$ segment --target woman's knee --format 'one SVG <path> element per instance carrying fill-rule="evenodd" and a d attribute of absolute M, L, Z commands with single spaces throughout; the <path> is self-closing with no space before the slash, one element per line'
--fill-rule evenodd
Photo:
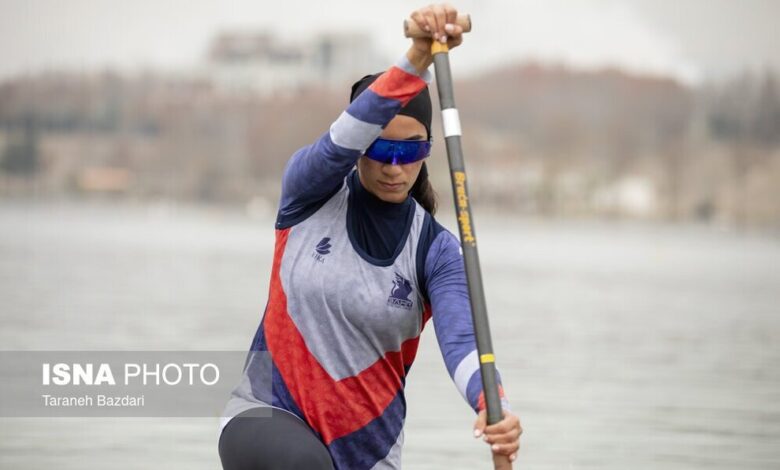
<path fill-rule="evenodd" d="M 233 418 L 224 429 L 219 441 L 219 452 L 224 470 L 279 470 L 294 469 L 329 470 L 333 469 L 332 460 L 326 447 L 307 426 L 295 417 L 282 414 L 273 416 L 255 417 L 251 410 Z"/>

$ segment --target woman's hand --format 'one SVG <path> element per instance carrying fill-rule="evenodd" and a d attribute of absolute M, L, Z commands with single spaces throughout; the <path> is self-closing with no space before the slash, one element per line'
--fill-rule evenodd
<path fill-rule="evenodd" d="M 462 27 L 456 24 L 458 11 L 449 4 L 433 4 L 426 7 L 418 9 L 411 14 L 411 20 L 416 22 L 419 28 L 430 33 L 432 37 L 428 38 L 414 38 L 413 43 L 407 53 L 407 57 L 419 72 L 426 70 L 433 61 L 431 50 L 432 41 L 436 40 L 443 44 L 446 43 L 449 49 L 456 47 L 462 43 L 463 37 Z"/>
<path fill-rule="evenodd" d="M 493 425 L 487 426 L 486 421 L 486 410 L 481 410 L 474 425 L 474 434 L 475 438 L 482 436 L 484 441 L 490 445 L 494 454 L 498 454 L 509 456 L 510 462 L 516 459 L 519 448 L 519 438 L 522 433 L 519 418 L 515 415 L 505 410 L 503 412 L 503 419 L 499 422 Z"/>

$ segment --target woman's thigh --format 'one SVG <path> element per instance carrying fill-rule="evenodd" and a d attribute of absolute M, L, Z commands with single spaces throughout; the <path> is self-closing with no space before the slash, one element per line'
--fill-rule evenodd
<path fill-rule="evenodd" d="M 333 466 L 330 456 L 325 446 L 315 435 L 308 426 L 296 417 L 284 411 L 274 410 L 269 418 L 267 409 L 254 408 L 243 412 L 231 419 L 223 430 L 219 440 L 219 454 L 224 470 L 292 470 L 296 469 L 331 470 Z"/>

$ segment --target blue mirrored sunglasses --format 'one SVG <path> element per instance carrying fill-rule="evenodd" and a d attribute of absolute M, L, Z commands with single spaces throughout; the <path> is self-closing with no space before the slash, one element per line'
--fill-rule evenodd
<path fill-rule="evenodd" d="M 387 164 L 406 164 L 415 162 L 430 156 L 431 140 L 392 140 L 377 138 L 368 148 L 365 152 L 365 156 L 376 161 Z"/>

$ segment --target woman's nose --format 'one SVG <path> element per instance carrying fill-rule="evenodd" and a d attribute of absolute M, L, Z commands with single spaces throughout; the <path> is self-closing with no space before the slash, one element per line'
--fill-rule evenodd
<path fill-rule="evenodd" d="M 401 170 L 400 165 L 394 164 L 384 164 L 382 167 L 382 171 L 387 175 L 397 175 L 401 173 L 402 173 L 402 168 Z"/>

